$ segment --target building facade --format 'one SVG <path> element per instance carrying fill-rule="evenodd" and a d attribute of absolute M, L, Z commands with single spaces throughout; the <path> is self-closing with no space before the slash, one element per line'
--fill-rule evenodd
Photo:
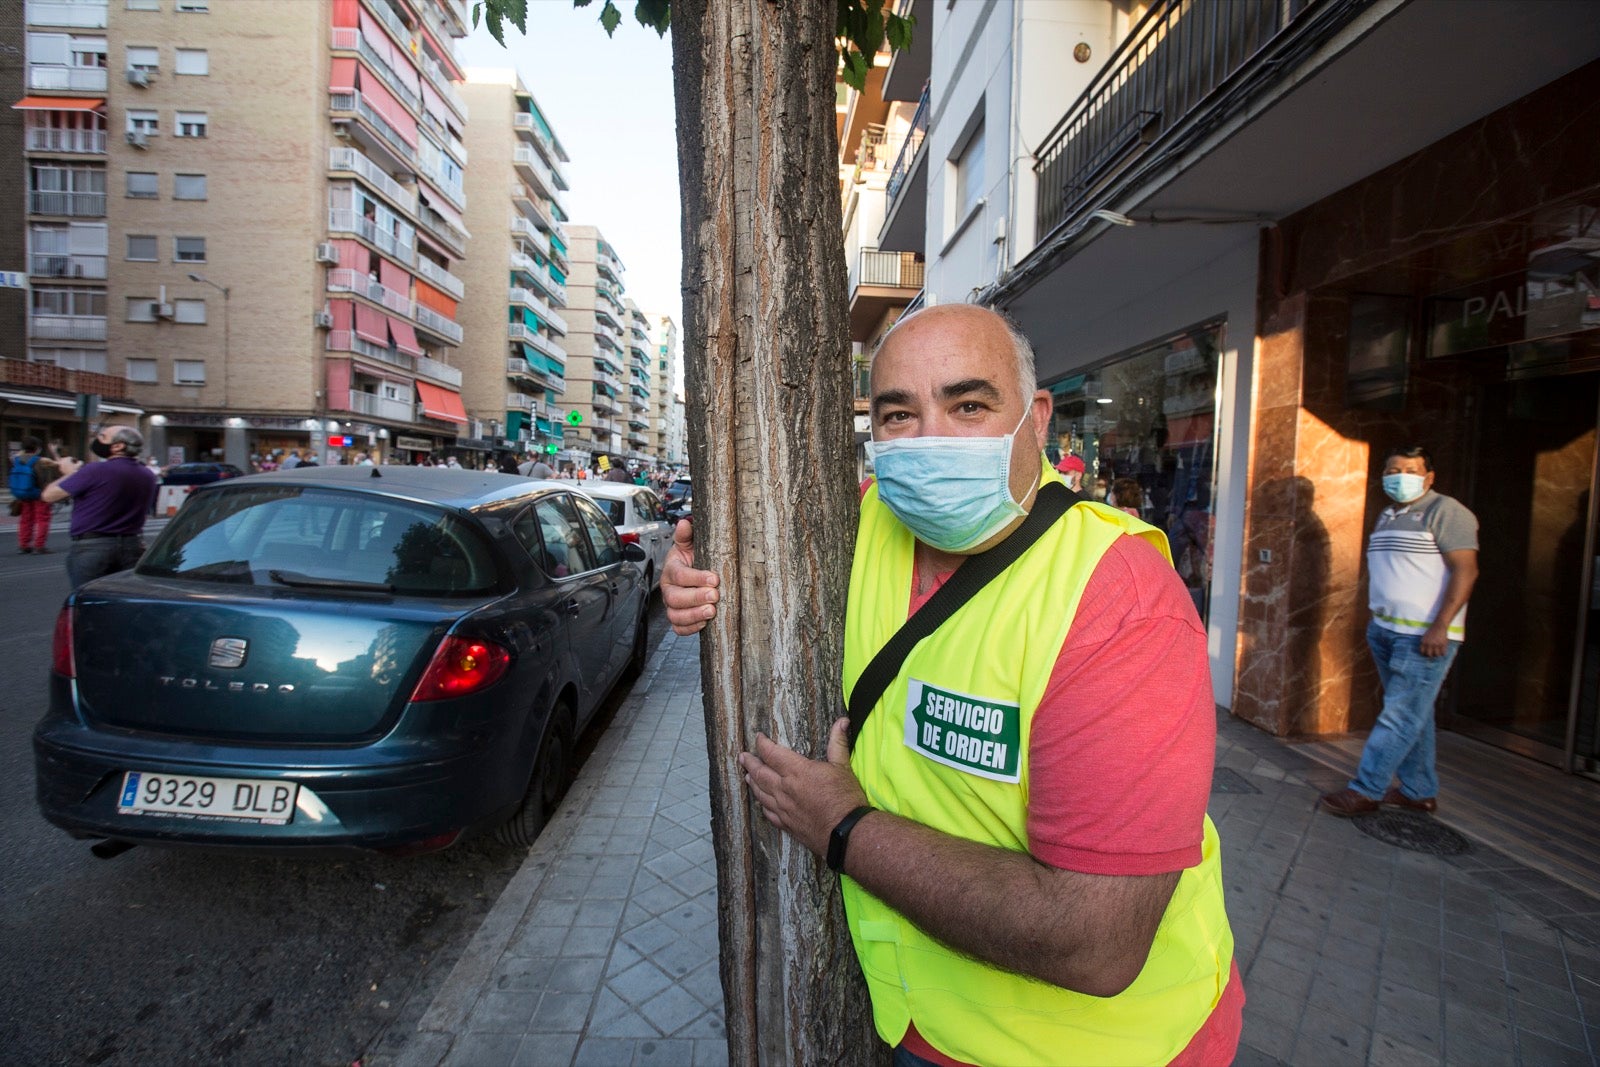
<path fill-rule="evenodd" d="M 884 97 L 919 96 L 915 153 L 894 168 L 878 248 L 925 253 L 925 303 L 981 301 L 1008 311 L 1036 343 L 1041 384 L 1056 397 L 1049 453 L 1083 455 L 1093 479 L 1133 476 L 1145 487 L 1144 518 L 1163 528 L 1207 628 L 1216 702 L 1275 734 L 1327 734 L 1371 725 L 1379 692 L 1365 648 L 1364 539 L 1383 503 L 1375 479 L 1389 447 L 1417 438 L 1436 450 L 1440 490 L 1462 499 L 1482 520 L 1483 573 L 1472 601 L 1473 631 L 1440 707 L 1440 723 L 1578 772 L 1596 771 L 1597 688 L 1595 443 L 1600 377 L 1589 351 L 1600 295 L 1589 228 L 1597 169 L 1588 143 L 1555 132 L 1589 111 L 1600 52 L 1600 26 L 1584 3 L 1458 5 L 1427 0 L 1298 0 L 1269 4 L 1024 0 L 948 5 L 910 0 L 917 36 L 884 72 Z"/>
<path fill-rule="evenodd" d="M 573 272 L 569 280 L 570 321 L 567 406 L 570 412 L 566 422 L 566 447 L 588 457 L 625 461 L 630 451 L 628 417 L 631 411 L 629 387 L 624 383 L 628 373 L 627 339 L 629 312 L 622 279 L 625 269 L 615 249 L 596 226 L 574 225 L 568 227 Z"/>
<path fill-rule="evenodd" d="M 677 324 L 671 316 L 657 313 L 645 316 L 653 325 L 651 335 L 655 356 L 653 383 L 651 423 L 649 434 L 652 449 L 661 465 L 682 469 L 688 464 L 687 429 L 683 407 L 683 361 Z"/>
<path fill-rule="evenodd" d="M 468 176 L 472 287 L 462 307 L 467 340 L 459 356 L 466 379 L 463 394 L 469 413 L 492 428 L 498 444 L 516 453 L 540 453 L 555 465 L 562 448 L 567 384 L 567 250 L 565 232 L 566 152 L 534 97 L 514 71 L 469 69 L 462 90 L 473 113 L 467 140 L 472 163 Z"/>
<path fill-rule="evenodd" d="M 455 87 L 454 40 L 466 34 L 465 7 L 455 0 L 323 0 L 287 5 L 216 3 L 200 0 L 36 0 L 27 4 L 28 94 L 13 106 L 24 113 L 29 241 L 28 361 L 123 378 L 146 415 L 152 453 L 164 462 L 221 458 L 240 466 L 296 448 L 337 463 L 367 452 L 406 460 L 470 437 L 452 354 L 463 338 L 455 312 L 464 287 L 454 269 L 466 253 L 463 191 L 465 108 Z"/>

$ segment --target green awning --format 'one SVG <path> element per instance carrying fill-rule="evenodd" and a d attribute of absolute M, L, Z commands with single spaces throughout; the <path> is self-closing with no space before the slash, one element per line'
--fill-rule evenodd
<path fill-rule="evenodd" d="M 553 434 L 552 426 L 550 422 L 543 418 L 535 418 L 535 424 L 536 430 L 540 435 L 549 436 Z"/>
<path fill-rule="evenodd" d="M 528 426 L 529 415 L 528 411 L 508 411 L 506 421 L 506 436 L 513 438 L 520 436 L 521 431 Z"/>

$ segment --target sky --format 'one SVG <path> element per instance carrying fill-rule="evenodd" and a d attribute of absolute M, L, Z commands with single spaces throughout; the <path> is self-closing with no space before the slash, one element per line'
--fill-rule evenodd
<path fill-rule="evenodd" d="M 609 40 L 598 21 L 601 3 L 576 10 L 568 0 L 529 0 L 526 37 L 507 24 L 504 49 L 481 26 L 457 44 L 456 57 L 463 67 L 517 68 L 571 160 L 565 168 L 571 187 L 565 198 L 571 223 L 598 226 L 622 260 L 625 292 L 647 313 L 672 315 L 681 326 L 681 239 L 670 41 L 634 22 L 632 2 L 618 3 L 624 19 Z"/>

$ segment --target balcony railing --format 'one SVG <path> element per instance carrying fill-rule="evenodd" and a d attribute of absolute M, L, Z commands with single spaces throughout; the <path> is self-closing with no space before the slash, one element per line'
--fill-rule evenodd
<path fill-rule="evenodd" d="M 593 376 L 594 380 L 618 392 L 622 391 L 622 384 L 619 378 L 615 374 L 601 370 L 597 366 Z"/>
<path fill-rule="evenodd" d="M 375 345 L 347 330 L 333 330 L 328 333 L 325 348 L 329 351 L 354 353 L 410 371 L 416 370 L 414 357 L 396 350 Z"/>
<path fill-rule="evenodd" d="M 858 286 L 870 286 L 921 289 L 924 283 L 925 263 L 911 253 L 885 252 L 874 249 L 861 249 L 853 276 L 850 280 L 849 290 L 853 293 Z"/>
<path fill-rule="evenodd" d="M 346 27 L 333 27 L 331 33 L 331 47 L 338 50 L 357 51 L 378 74 L 387 87 L 414 110 L 420 109 L 421 102 L 417 94 L 407 86 L 365 38 L 359 29 Z"/>
<path fill-rule="evenodd" d="M 107 26 L 108 4 L 103 0 L 79 0 L 75 2 L 66 2 L 46 0 L 28 0 L 25 10 L 25 17 L 28 24 L 47 26 L 60 26 L 82 28 L 103 28 Z"/>
<path fill-rule="evenodd" d="M 88 341 L 105 341 L 107 334 L 107 319 L 103 316 L 46 315 L 34 314 L 29 318 L 29 337 L 37 339 Z"/>
<path fill-rule="evenodd" d="M 1213 98 L 1224 84 L 1318 0 L 1290 0 L 1280 3 L 1197 3 L 1192 0 L 1156 0 L 1085 90 L 1042 143 L 1034 169 L 1038 180 L 1037 234 L 1041 240 L 1135 158 Z"/>
<path fill-rule="evenodd" d="M 107 275 L 107 257 L 103 255 L 33 254 L 30 258 L 30 273 L 34 275 L 62 278 L 105 279 Z"/>
<path fill-rule="evenodd" d="M 508 357 L 506 373 L 508 377 L 534 377 L 536 373 L 527 360 L 520 357 Z"/>
<path fill-rule="evenodd" d="M 106 150 L 106 134 L 105 130 L 65 129 L 35 127 L 26 130 L 26 149 L 30 151 L 91 154 L 104 154 Z"/>
<path fill-rule="evenodd" d="M 359 114 L 383 139 L 399 158 L 414 163 L 416 159 L 415 151 L 392 125 L 368 103 L 359 92 L 340 91 L 330 93 L 330 110 L 338 112 L 353 112 Z"/>
<path fill-rule="evenodd" d="M 414 237 L 409 226 L 403 226 L 400 235 L 380 229 L 375 221 L 348 209 L 329 209 L 329 230 L 337 232 L 345 232 L 358 234 L 387 254 L 408 265 L 412 265 L 417 255 L 412 244 Z"/>
<path fill-rule="evenodd" d="M 461 343 L 463 336 L 462 327 L 456 322 L 419 304 L 415 304 L 415 320 L 418 325 L 456 344 Z"/>
<path fill-rule="evenodd" d="M 413 401 L 390 398 L 357 390 L 350 390 L 348 394 L 348 405 L 343 410 L 393 421 L 406 422 L 416 422 L 415 407 Z"/>
<path fill-rule="evenodd" d="M 362 271 L 346 268 L 335 268 L 328 271 L 327 290 L 357 293 L 381 304 L 388 309 L 408 317 L 413 314 L 414 303 L 408 295 L 389 288 Z"/>
<path fill-rule="evenodd" d="M 559 363 L 564 367 L 567 359 L 567 353 L 561 346 L 548 337 L 521 324 L 512 323 L 512 339 L 529 345 Z M 517 336 L 520 329 L 522 336 Z"/>
<path fill-rule="evenodd" d="M 550 247 L 547 235 L 536 227 L 526 218 L 520 215 L 513 215 L 510 221 L 510 228 L 513 235 L 526 241 L 542 254 L 548 257 L 550 252 Z"/>
<path fill-rule="evenodd" d="M 910 128 L 900 146 L 886 186 L 886 214 L 892 212 L 894 205 L 910 174 L 926 135 L 929 117 L 929 87 L 924 85 Z"/>
<path fill-rule="evenodd" d="M 533 309 L 539 317 L 563 334 L 569 332 L 566 320 L 552 310 L 547 302 L 531 290 L 521 287 L 510 287 L 509 292 L 510 303 L 522 304 Z"/>
<path fill-rule="evenodd" d="M 99 372 L 67 369 L 49 363 L 0 358 L 0 384 L 40 387 L 67 392 L 98 394 L 105 398 L 127 398 L 130 394 L 129 386 L 124 378 Z"/>
<path fill-rule="evenodd" d="M 439 288 L 459 299 L 464 295 L 464 285 L 463 281 L 425 257 L 418 257 L 415 267 L 418 274 Z"/>
<path fill-rule="evenodd" d="M 459 390 L 463 377 L 461 369 L 425 356 L 416 357 L 416 370 L 418 374 L 449 385 Z"/>
<path fill-rule="evenodd" d="M 391 32 L 399 46 L 408 49 L 413 40 L 413 33 L 399 17 L 388 3 L 382 2 L 377 2 L 367 5 L 369 11 L 374 12 Z"/>
<path fill-rule="evenodd" d="M 513 164 L 529 180 L 534 184 L 536 193 L 552 200 L 558 200 L 558 193 L 552 173 L 545 162 L 531 146 L 518 145 L 514 148 Z"/>
<path fill-rule="evenodd" d="M 436 237 L 459 256 L 464 256 L 467 245 L 467 235 L 433 210 L 419 206 L 417 217 L 419 223 L 423 228 Z"/>
<path fill-rule="evenodd" d="M 106 68 L 92 67 L 81 67 L 53 64 L 30 64 L 28 84 L 31 90 L 61 90 L 105 92 L 108 85 L 108 72 Z"/>
<path fill-rule="evenodd" d="M 527 188 L 519 181 L 513 181 L 510 190 L 512 200 L 523 214 L 528 217 L 537 225 L 542 224 L 542 228 L 547 232 L 558 233 L 562 232 L 546 204 L 536 196 L 531 195 Z"/>
<path fill-rule="evenodd" d="M 329 159 L 329 169 L 335 171 L 346 171 L 355 173 L 407 212 L 414 213 L 416 209 L 416 195 L 414 191 L 403 186 L 374 162 L 353 148 L 345 147 L 331 147 Z"/>
<path fill-rule="evenodd" d="M 33 214 L 102 218 L 106 216 L 106 193 L 97 192 L 32 191 L 29 195 L 29 211 Z"/>
<path fill-rule="evenodd" d="M 531 395 L 515 392 L 511 392 L 506 395 L 506 407 L 508 411 L 520 411 L 532 414 L 532 406 L 534 399 Z"/>
<path fill-rule="evenodd" d="M 427 55 L 420 55 L 419 65 L 423 73 L 434 87 L 464 121 L 468 118 L 467 106 L 457 90 L 439 65 Z"/>

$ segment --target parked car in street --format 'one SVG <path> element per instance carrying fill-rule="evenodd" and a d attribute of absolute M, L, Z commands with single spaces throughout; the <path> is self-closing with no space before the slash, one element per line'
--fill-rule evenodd
<path fill-rule="evenodd" d="M 635 543 L 644 548 L 647 558 L 645 565 L 649 588 L 653 591 L 659 586 L 660 575 L 672 543 L 673 529 L 664 507 L 654 491 L 644 486 L 591 481 L 582 484 L 581 489 L 604 510 L 624 543 Z"/>
<path fill-rule="evenodd" d="M 646 652 L 645 551 L 621 540 L 602 509 L 570 486 L 493 473 L 410 467 L 331 467 L 268 473 L 198 487 L 134 569 L 87 584 L 69 597 L 55 624 L 49 708 L 34 733 L 38 805 L 47 819 L 78 837 L 133 843 L 295 849 L 320 847 L 427 852 L 492 826 L 510 843 L 532 843 L 561 794 L 575 743 L 614 684 L 641 670 Z"/>
<path fill-rule="evenodd" d="M 193 462 L 170 466 L 162 477 L 162 485 L 187 486 L 206 484 L 217 481 L 244 476 L 247 472 L 233 465 L 219 462 Z"/>
<path fill-rule="evenodd" d="M 687 476 L 676 479 L 665 489 L 662 498 L 668 521 L 675 525 L 680 519 L 692 517 L 693 492 L 693 483 Z"/>

